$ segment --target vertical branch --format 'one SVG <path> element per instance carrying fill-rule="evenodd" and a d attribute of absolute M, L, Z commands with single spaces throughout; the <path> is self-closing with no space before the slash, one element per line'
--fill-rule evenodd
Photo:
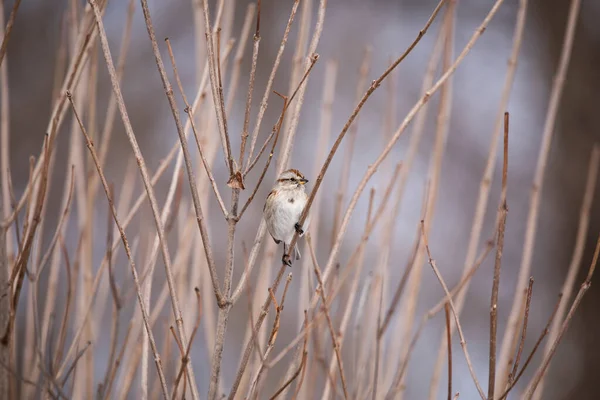
<path fill-rule="evenodd" d="M 0 68 L 6 53 L 8 43 L 12 30 L 14 23 L 19 7 L 21 3 L 21 0 L 16 0 L 14 4 L 5 29 L 4 28 L 4 33 L 2 43 L 0 47 Z M 0 22 L 2 24 L 4 23 L 3 18 Z"/>
<path fill-rule="evenodd" d="M 567 329 L 574 314 L 585 294 L 591 285 L 591 281 L 596 268 L 600 250 L 600 236 L 599 234 L 591 264 L 590 265 L 587 276 L 575 298 L 570 308 L 550 349 L 534 376 L 523 398 L 527 400 L 530 400 L 535 392 L 538 385 L 546 372 L 559 344 Z"/>
<path fill-rule="evenodd" d="M 522 293 L 526 287 L 531 269 L 531 265 L 537 229 L 538 215 L 545 172 L 556 121 L 557 113 L 564 85 L 565 77 L 568 70 L 581 2 L 580 0 L 572 0 L 569 12 L 568 19 L 559 65 L 554 79 L 544 126 L 542 140 L 539 152 L 535 174 L 532 186 L 524 243 L 523 254 L 516 287 L 514 293 Z M 510 355 L 514 353 L 515 339 L 517 333 L 518 321 L 523 299 L 519 296 L 515 296 L 505 330 L 499 359 L 500 379 L 497 383 L 499 388 L 505 387 L 510 367 L 509 362 Z"/>
<path fill-rule="evenodd" d="M 142 313 L 145 327 L 148 334 L 161 384 L 164 399 L 168 400 L 168 391 L 166 382 L 162 368 L 160 356 L 152 333 L 148 318 L 148 314 L 144 305 L 141 289 L 136 268 L 133 259 L 130 247 L 123 228 L 117 216 L 117 212 L 111 195 L 109 186 L 107 182 L 101 167 L 93 144 L 80 120 L 74 105 L 71 94 L 67 92 L 67 96 L 72 105 L 75 116 L 79 124 L 94 163 L 101 180 L 113 218 L 118 229 L 129 261 L 134 281 L 136 288 L 136 292 Z M 96 12 L 97 10 L 95 3 L 92 4 Z M 98 12 L 97 16 L 100 17 Z"/>
<path fill-rule="evenodd" d="M 454 303 L 446 284 L 441 275 L 437 267 L 435 262 L 432 258 L 429 247 L 423 220 L 421 223 L 421 229 L 424 245 L 426 250 L 429 263 L 432 268 L 446 295 L 446 297 L 452 311 L 458 331 L 462 348 L 464 353 L 469 371 L 480 395 L 483 400 L 487 400 L 477 378 L 467 349 L 467 344 L 460 324 L 458 315 L 454 306 Z"/>
<path fill-rule="evenodd" d="M 496 256 L 495 260 L 490 310 L 490 337 L 489 362 L 488 399 L 494 400 L 496 361 L 496 344 L 497 322 L 497 309 L 498 295 L 500 280 L 500 275 L 504 243 L 505 229 L 508 209 L 507 206 L 507 179 L 508 155 L 509 112 L 504 113 L 504 154 L 502 176 L 502 187 L 500 204 L 498 209 L 499 219 L 497 237 Z"/>
<path fill-rule="evenodd" d="M 318 291 L 322 301 L 322 304 L 328 325 L 333 347 L 336 357 L 343 389 L 345 399 L 348 400 L 348 393 L 346 380 L 343 365 L 340 349 L 338 336 L 335 331 L 331 318 L 329 314 L 327 297 L 325 293 L 325 287 L 322 279 L 322 275 L 315 256 L 310 237 L 307 237 L 307 242 L 310 252 L 311 258 L 313 262 L 314 271 L 316 275 L 319 285 Z"/>
<path fill-rule="evenodd" d="M 350 128 L 343 161 L 341 174 L 335 198 L 335 204 L 332 227 L 332 236 L 331 234 L 332 245 L 335 239 L 339 222 L 342 216 L 344 198 L 348 187 L 350 172 L 358 130 L 358 123 L 359 119 L 358 116 Z M 367 76 L 369 72 L 371 63 L 372 49 L 368 46 L 364 51 L 363 59 L 359 71 L 359 78 L 355 90 L 355 103 L 359 102 L 363 93 L 364 93 L 367 81 Z"/>
<path fill-rule="evenodd" d="M 7 229 L 1 226 L 0 227 L 0 287 L 4 288 L 8 287 L 9 269 L 6 238 Z M 2 327 L 7 326 L 10 319 L 10 307 L 9 296 L 2 296 L 0 299 L 0 326 Z M 0 397 L 5 398 L 9 398 L 9 382 L 8 369 L 3 367 L 0 371 Z M 10 346 L 0 343 L 0 363 L 4 366 L 10 366 Z M 0 190 L 2 189 L 3 183 L 0 179 Z M 0 208 L 2 205 L 2 196 L 0 196 Z"/>
<path fill-rule="evenodd" d="M 551 349 L 552 344 L 557 336 L 562 322 L 567 309 L 567 299 L 570 299 L 574 288 L 575 280 L 579 271 L 584 251 L 590 220 L 591 207 L 593 203 L 600 161 L 600 145 L 596 144 L 593 148 L 588 168 L 586 185 L 581 209 L 575 246 L 568 272 L 562 287 L 563 299 L 560 303 L 556 317 L 553 321 L 549 335 L 549 338 L 544 349 L 544 356 L 548 355 Z M 542 378 L 536 391 L 533 398 L 537 400 L 541 398 L 543 391 L 545 378 Z"/>
<path fill-rule="evenodd" d="M 243 167 L 246 143 L 247 141 L 251 106 L 257 66 L 257 62 L 260 40 L 259 26 L 261 7 L 261 1 L 258 0 L 257 11 L 257 25 L 255 33 L 253 37 L 253 48 L 247 95 L 244 116 L 244 120 L 241 137 L 240 153 L 238 163 L 239 168 Z M 239 44 L 238 51 L 235 58 L 235 68 L 232 74 L 232 81 L 228 100 L 233 103 L 233 93 L 237 85 L 237 81 L 247 36 L 246 31 L 246 23 L 250 23 L 254 14 L 254 6 L 252 2 L 248 7 L 246 18 L 242 32 L 242 40 Z M 228 107 L 230 107 L 231 102 Z"/>
<path fill-rule="evenodd" d="M 451 325 L 450 321 L 450 309 L 448 303 L 444 304 L 446 327 L 447 342 L 448 352 L 448 400 L 452 400 L 452 360 L 451 339 L 452 335 L 450 325 Z"/>
<path fill-rule="evenodd" d="M 219 49 L 217 49 L 217 54 L 215 57 L 213 33 L 211 29 L 208 4 L 207 0 L 202 0 L 204 19 L 204 24 L 207 47 L 207 54 L 213 100 L 219 131 L 221 137 L 224 155 L 229 171 L 231 177 L 237 171 L 234 171 L 233 158 L 231 151 L 230 139 L 227 124 L 227 119 L 224 104 L 222 83 L 221 82 L 220 66 L 218 60 Z"/>
<path fill-rule="evenodd" d="M 254 129 L 251 135 L 251 141 L 245 171 L 247 174 L 254 151 L 263 117 L 267 108 L 269 95 L 271 94 L 271 90 L 281 59 L 284 50 L 288 39 L 289 33 L 299 5 L 300 0 L 294 0 L 288 21 L 281 41 L 280 46 L 273 65 L 265 90 L 263 97 L 261 101 Z M 257 21 L 257 28 L 254 45 L 256 54 L 258 51 L 258 47 L 260 40 L 259 28 L 260 16 L 260 0 L 259 2 L 259 9 Z M 249 106 L 247 101 L 247 111 Z M 244 125 L 247 125 L 246 120 Z"/>
<path fill-rule="evenodd" d="M 141 173 L 145 189 L 148 193 L 148 197 L 159 238 L 171 298 L 172 308 L 182 345 L 187 346 L 187 341 L 177 295 L 175 291 L 170 257 L 167 246 L 163 224 L 161 220 L 155 195 L 150 180 L 145 162 L 129 119 L 112 59 L 101 16 L 95 0 L 89 0 L 94 12 L 104 55 L 115 94 L 128 139 L 132 148 Z M 197 390 L 191 362 L 187 367 L 188 377 L 193 388 L 192 395 L 194 399 L 198 398 Z M 148 8 L 146 0 L 141 0 L 145 18 L 150 36 L 153 38 L 153 31 L 150 24 Z M 184 141 L 183 133 L 174 109 L 174 115 L 176 120 L 178 133 L 182 142 Z M 158 62 L 160 57 L 155 40 L 153 40 L 153 49 Z M 164 67 L 162 71 L 163 83 L 169 83 L 164 80 Z M 199 215 L 196 216 L 200 223 Z M 205 247 L 210 245 L 205 242 Z M 172 102 L 172 96 L 168 99 Z"/>
<path fill-rule="evenodd" d="M 520 0 L 513 35 L 512 51 L 509 57 L 505 80 L 491 136 L 486 164 L 479 186 L 478 194 L 463 267 L 462 278 L 466 277 L 471 267 L 475 262 L 480 243 L 485 214 L 488 207 L 489 197 L 492 182 L 496 165 L 497 149 L 500 136 L 502 132 L 503 119 L 511 94 L 523 37 L 527 13 L 528 0 Z M 437 357 L 433 375 L 438 377 L 441 373 L 445 354 L 445 335 L 441 334 Z M 470 282 L 467 282 L 456 298 L 455 304 L 460 315 L 464 305 Z M 436 398 L 437 384 L 430 386 L 430 398 Z M 452 332 L 456 327 L 451 324 Z"/>

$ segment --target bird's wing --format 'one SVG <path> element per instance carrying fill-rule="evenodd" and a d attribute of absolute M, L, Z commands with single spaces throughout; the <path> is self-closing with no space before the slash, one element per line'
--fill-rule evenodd
<path fill-rule="evenodd" d="M 263 208 L 263 214 L 265 210 L 268 203 L 271 198 L 271 201 L 273 197 L 277 195 L 277 190 L 273 189 L 268 195 Z"/>

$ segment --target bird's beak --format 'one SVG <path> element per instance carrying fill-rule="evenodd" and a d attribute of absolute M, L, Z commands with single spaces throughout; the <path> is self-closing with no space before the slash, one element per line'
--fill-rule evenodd
<path fill-rule="evenodd" d="M 304 178 L 300 180 L 300 183 L 303 185 L 307 183 L 308 181 L 308 180 Z"/>

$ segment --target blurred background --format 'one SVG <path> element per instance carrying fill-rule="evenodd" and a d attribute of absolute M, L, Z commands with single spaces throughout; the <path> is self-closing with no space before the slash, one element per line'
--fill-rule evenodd
<path fill-rule="evenodd" d="M 597 97 L 600 90 L 600 1 L 582 1 L 571 61 L 560 106 L 543 188 L 532 271 L 535 281 L 526 349 L 531 348 L 551 312 L 565 276 L 572 255 L 588 165 L 593 144 L 600 138 L 600 116 Z M 454 76 L 450 120 L 437 203 L 430 236 L 431 249 L 450 287 L 459 282 L 479 188 L 511 50 L 518 0 L 507 0 Z M 291 164 L 314 182 L 314 161 L 319 131 L 322 89 L 327 61 L 337 61 L 338 73 L 333 109 L 332 138 L 337 135 L 356 104 L 356 87 L 366 48 L 371 50 L 371 63 L 367 76 L 370 83 L 412 42 L 438 2 L 427 0 L 329 0 L 323 34 L 317 51 L 320 57 L 310 76 Z M 508 215 L 499 304 L 499 335 L 503 332 L 513 298 L 522 252 L 531 188 L 553 76 L 557 68 L 570 1 L 530 0 L 520 57 L 508 109 L 511 117 L 508 182 Z M 29 156 L 39 154 L 50 115 L 57 51 L 69 1 L 25 0 L 19 10 L 6 57 L 10 95 L 10 164 L 16 193 L 20 197 L 29 177 Z M 137 1 L 130 45 L 122 86 L 131 121 L 150 170 L 154 171 L 178 138 L 152 53 L 142 15 Z M 597 392 L 597 372 L 600 368 L 599 322 L 600 289 L 592 285 L 556 355 L 548 376 L 543 399 L 594 399 Z M 408 182 L 390 259 L 390 289 L 396 286 L 413 245 L 435 133 L 435 111 L 440 100 L 437 95 L 432 102 L 424 136 Z M 200 77 L 195 61 L 197 52 L 204 52 L 204 45 L 195 43 L 191 1 L 187 0 L 149 1 L 157 38 L 170 37 L 187 97 L 192 99 Z M 476 370 L 482 378 L 488 374 L 489 304 L 493 267 L 493 256 L 488 257 L 474 278 L 461 319 Z M 356 143 L 349 178 L 349 188 L 352 193 L 369 164 L 378 156 L 384 142 L 386 90 L 383 86 L 369 101 L 359 116 Z M 394 74 L 395 120 L 398 124 L 419 97 L 421 84 L 440 24 L 441 17 Z M 290 12 L 291 1 L 262 0 L 261 41 L 253 111 L 255 115 Z M 444 320 L 439 315 L 426 329 L 416 349 L 407 378 L 406 399 L 426 398 Z M 234 308 L 226 339 L 222 380 L 225 391 L 232 384 L 243 342 L 248 310 L 242 303 Z M 324 213 L 319 226 L 323 243 L 317 255 L 325 262 L 332 229 L 335 194 L 344 156 L 340 150 L 322 186 Z M 492 6 L 490 1 L 458 0 L 456 10 L 455 57 Z M 50 189 L 45 235 L 50 238 L 59 216 L 70 134 L 59 133 L 54 187 Z M 132 155 L 121 120 L 117 115 L 106 172 L 108 177 L 120 181 Z M 262 204 L 275 177 L 272 167 L 240 227 L 236 248 L 241 255 L 243 242 L 250 247 L 262 215 Z M 251 39 L 241 69 L 239 93 L 228 116 L 235 155 L 238 151 L 250 65 Z M 127 0 L 109 1 L 104 19 L 112 53 L 116 57 L 126 16 Z M 210 202 L 208 214 L 218 265 L 223 265 L 226 226 L 214 201 Z M 287 94 L 298 28 L 294 26 L 272 89 Z M 465 400 L 477 397 L 455 335 L 455 388 Z M 423 273 L 423 283 L 416 316 L 420 316 L 444 295 L 428 266 Z M 363 194 L 351 223 L 340 257 L 351 251 L 362 235 L 368 200 L 368 193 Z M 492 237 L 500 190 L 501 156 L 498 160 L 481 242 Z M 600 208 L 595 200 L 577 288 L 587 270 L 600 227 Z M 112 90 L 104 61 L 99 51 L 97 118 L 103 117 Z M 94 234 L 101 243 L 94 250 L 94 266 L 103 258 L 107 208 L 102 198 L 94 219 Z M 202 341 L 196 340 L 194 361 L 198 383 L 203 389 L 208 386 L 209 361 Z M 224 28 L 237 38 L 242 27 L 248 0 L 236 0 L 235 12 L 224 15 Z M 260 138 L 266 137 L 280 110 L 280 99 L 271 95 Z M 297 335 L 298 322 L 283 315 L 280 343 Z M 409 142 L 406 134 L 392 150 L 389 163 L 402 161 Z M 365 273 L 377 263 L 378 235 L 367 249 Z M 223 188 L 228 176 L 222 157 L 218 155 L 214 164 L 215 177 Z M 166 177 L 157 184 L 158 201 L 163 200 L 170 181 Z M 388 175 L 377 174 L 370 185 L 382 192 Z M 151 226 L 151 215 L 146 209 L 136 226 Z M 70 251 L 76 251 L 77 241 L 73 232 L 66 244 Z M 131 280 L 123 258 L 118 276 Z M 5 20 L 14 2 L 3 1 Z M 168 58 L 164 42 L 158 40 L 166 65 Z M 17 328 L 25 335 L 27 328 L 22 317 Z M 531 367 L 522 380 L 526 383 L 536 369 Z M 94 346 L 106 346 L 107 338 L 100 338 Z M 254 184 L 259 173 L 255 170 L 248 180 Z M 541 358 L 539 352 L 532 364 L 537 367 Z M 163 279 L 162 268 L 157 268 L 157 279 Z M 316 3 L 309 12 L 316 20 Z M 68 132 L 70 121 L 61 129 Z M 187 183 L 183 195 L 189 197 Z"/>

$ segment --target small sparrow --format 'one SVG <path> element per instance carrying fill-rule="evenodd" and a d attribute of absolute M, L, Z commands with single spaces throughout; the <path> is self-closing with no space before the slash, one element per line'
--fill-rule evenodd
<path fill-rule="evenodd" d="M 291 267 L 291 261 L 287 255 L 287 247 L 291 242 L 295 232 L 302 236 L 304 232 L 299 223 L 300 216 L 307 202 L 308 197 L 305 191 L 305 185 L 308 181 L 297 169 L 289 169 L 280 175 L 266 200 L 263 211 L 263 215 L 269 232 L 276 244 L 284 243 L 284 253 L 281 261 Z M 300 260 L 300 253 L 296 245 L 294 248 L 295 259 Z"/>

